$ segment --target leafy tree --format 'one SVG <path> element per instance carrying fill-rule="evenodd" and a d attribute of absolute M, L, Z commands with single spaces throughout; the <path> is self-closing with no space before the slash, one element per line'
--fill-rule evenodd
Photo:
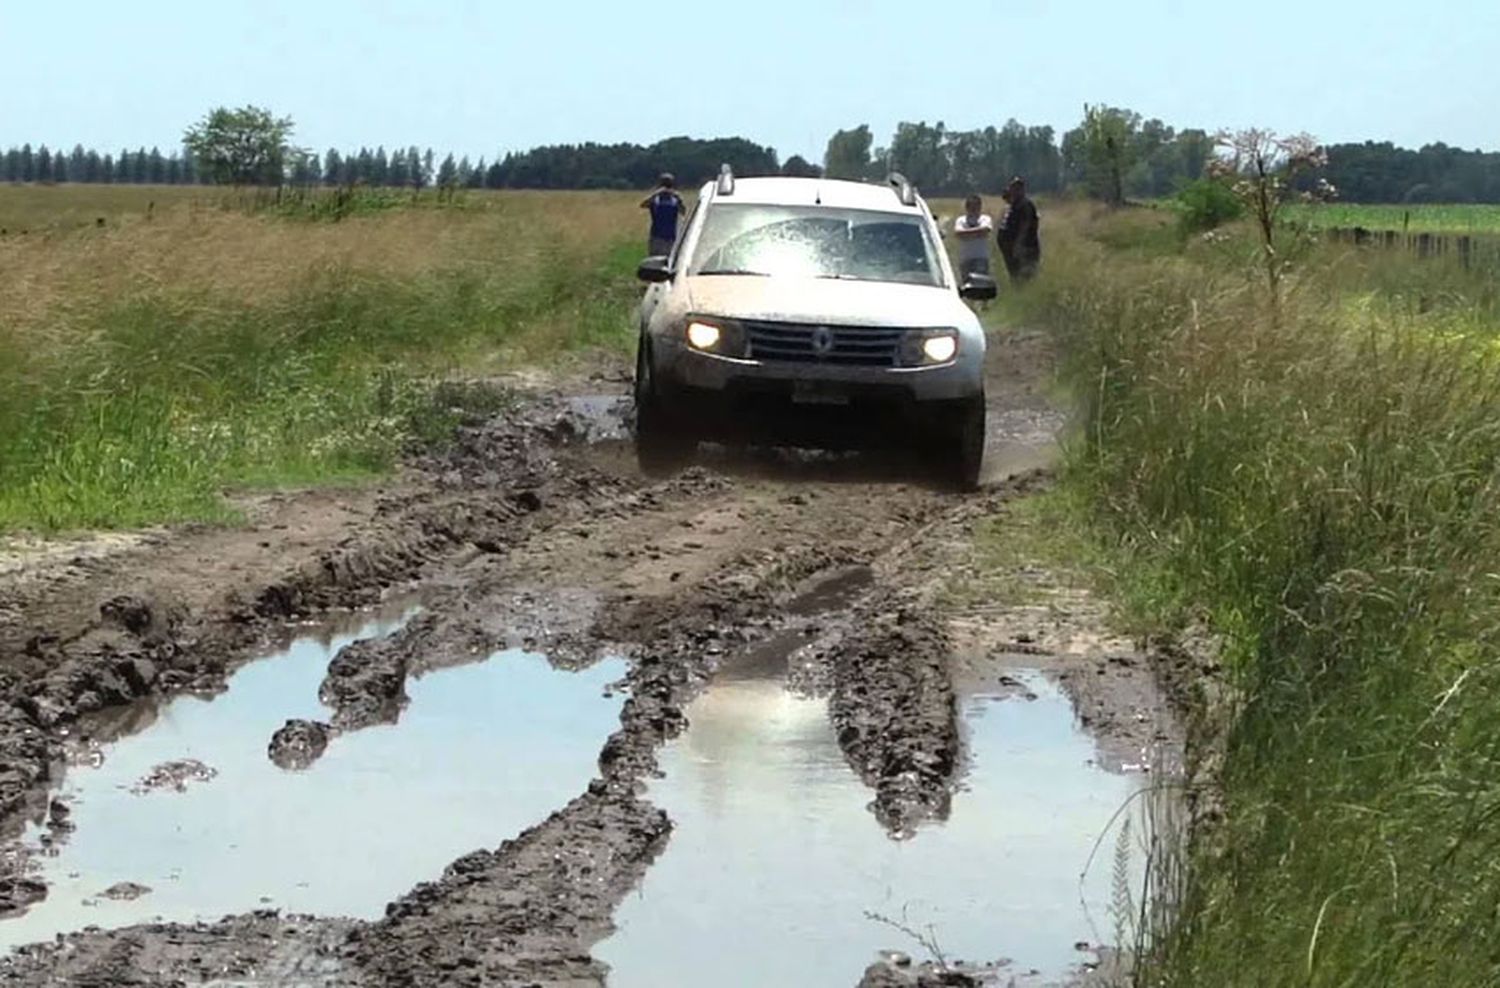
<path fill-rule="evenodd" d="M 330 147 L 324 156 L 323 183 L 331 186 L 340 184 L 341 180 L 342 158 L 338 150 Z"/>
<path fill-rule="evenodd" d="M 453 156 L 450 152 L 443 160 L 436 173 L 436 183 L 439 188 L 450 189 L 458 185 L 458 168 Z"/>
<path fill-rule="evenodd" d="M 1085 184 L 1090 194 L 1112 205 L 1122 205 L 1125 200 L 1125 177 L 1136 159 L 1137 149 L 1135 138 L 1140 123 L 1138 114 L 1117 108 L 1085 105 L 1082 148 Z"/>
<path fill-rule="evenodd" d="M 414 189 L 420 189 L 429 184 L 430 172 L 425 166 L 420 150 L 414 146 L 410 146 L 406 152 L 407 164 L 407 175 L 409 183 Z"/>
<path fill-rule="evenodd" d="M 829 140 L 824 157 L 824 172 L 830 179 L 863 179 L 869 177 L 873 167 L 870 155 L 873 139 L 869 126 L 862 124 L 854 129 L 837 131 Z"/>
<path fill-rule="evenodd" d="M 951 184 L 951 169 L 946 144 L 946 127 L 941 121 L 931 127 L 924 121 L 916 123 L 903 122 L 899 124 L 888 150 L 888 170 L 899 172 L 920 188 L 931 190 L 947 189 Z"/>
<path fill-rule="evenodd" d="M 782 167 L 782 175 L 794 177 L 817 178 L 823 176 L 823 169 L 817 165 L 811 163 L 799 155 L 794 155 L 785 161 Z"/>
<path fill-rule="evenodd" d="M 248 185 L 278 185 L 284 180 L 286 161 L 289 155 L 293 123 L 290 117 L 276 117 L 268 110 L 252 106 L 237 109 L 217 107 L 184 134 L 184 145 L 192 150 L 201 167 L 219 184 Z"/>
<path fill-rule="evenodd" d="M 410 173 L 408 167 L 406 151 L 398 148 L 392 153 L 389 164 L 389 174 L 387 184 L 394 187 L 401 187 L 407 185 L 410 180 Z"/>

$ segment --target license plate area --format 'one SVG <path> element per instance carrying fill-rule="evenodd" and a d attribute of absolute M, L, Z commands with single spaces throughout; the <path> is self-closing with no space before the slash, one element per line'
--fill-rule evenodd
<path fill-rule="evenodd" d="M 848 391 L 844 386 L 831 382 L 807 380 L 793 381 L 791 399 L 794 404 L 825 405 L 848 405 L 850 400 Z"/>

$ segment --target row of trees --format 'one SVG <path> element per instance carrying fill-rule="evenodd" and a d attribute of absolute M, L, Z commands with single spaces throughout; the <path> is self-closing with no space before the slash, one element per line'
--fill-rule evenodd
<path fill-rule="evenodd" d="M 45 144 L 35 148 L 26 143 L 20 147 L 11 147 L 0 158 L 0 180 L 9 182 L 80 183 L 191 184 L 209 181 L 209 177 L 200 173 L 192 153 L 175 152 L 166 156 L 157 148 L 121 151 L 118 155 L 104 154 L 75 145 L 71 152 L 52 151 Z"/>
<path fill-rule="evenodd" d="M 726 161 L 741 175 L 778 174 L 874 179 L 899 170 L 932 195 L 999 190 L 1012 176 L 1023 175 L 1037 192 L 1077 189 L 1109 202 L 1166 196 L 1203 175 L 1215 154 L 1215 138 L 1199 129 L 1180 130 L 1121 107 L 1088 106 L 1080 124 L 1059 137 L 1050 126 L 1026 126 L 1012 119 L 1001 127 L 950 131 L 943 122 L 901 122 L 887 143 L 878 147 L 868 124 L 836 132 L 828 142 L 822 168 L 796 155 L 781 163 L 775 150 L 739 137 L 703 140 L 679 136 L 650 145 L 593 143 L 546 146 L 477 163 L 415 147 L 316 153 L 292 146 L 293 121 L 256 107 L 217 108 L 185 132 L 183 149 L 164 154 L 157 148 L 103 154 L 77 146 L 67 153 L 26 144 L 0 155 L 0 181 L 21 182 L 297 184 L 497 188 L 645 188 L 663 172 L 673 172 L 684 186 L 709 180 Z M 1415 151 L 1370 142 L 1329 146 L 1326 166 L 1308 180 L 1324 179 L 1339 189 L 1343 199 L 1359 202 L 1500 202 L 1500 153 L 1465 151 L 1437 143 Z"/>
<path fill-rule="evenodd" d="M 1369 203 L 1500 203 L 1500 153 L 1462 150 L 1439 143 L 1427 145 L 1416 151 L 1397 147 L 1388 142 L 1336 144 L 1327 147 L 1327 164 L 1319 174 L 1339 190 L 1339 197 L 1347 201 Z"/>
<path fill-rule="evenodd" d="M 695 184 L 712 177 L 726 160 L 741 174 L 821 175 L 821 169 L 796 155 L 780 165 L 774 150 L 742 139 L 698 140 L 683 137 L 644 147 L 633 144 L 556 146 L 509 154 L 491 163 L 448 155 L 439 161 L 432 150 L 413 146 L 387 151 L 384 146 L 347 151 L 332 148 L 321 154 L 286 147 L 281 155 L 216 166 L 189 146 L 165 155 L 157 148 L 103 154 L 77 146 L 70 152 L 52 151 L 46 145 L 11 147 L 0 158 L 0 181 L 29 183 L 204 184 L 214 182 L 245 185 L 277 184 L 347 186 L 509 188 L 641 188 L 653 184 L 662 172 L 672 172 L 683 184 Z"/>
<path fill-rule="evenodd" d="M 998 190 L 1013 176 L 1024 176 L 1034 191 L 1053 192 L 1081 187 L 1097 197 L 1119 202 L 1126 196 L 1155 197 L 1171 193 L 1183 183 L 1200 177 L 1214 147 L 1213 138 L 1202 130 L 1177 131 L 1158 120 L 1143 121 L 1138 113 L 1109 107 L 1089 107 L 1083 123 L 1058 138 L 1050 126 L 1026 126 L 1012 119 L 1003 126 L 964 131 L 948 129 L 944 123 L 901 122 L 887 145 L 876 147 L 868 125 L 837 131 L 828 143 L 824 161 L 829 175 L 842 178 L 872 178 L 897 170 L 928 192 L 956 195 L 975 190 Z"/>

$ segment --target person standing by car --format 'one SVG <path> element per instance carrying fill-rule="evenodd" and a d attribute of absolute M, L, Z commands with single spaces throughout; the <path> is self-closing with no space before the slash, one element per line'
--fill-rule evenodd
<path fill-rule="evenodd" d="M 669 173 L 664 173 L 660 176 L 656 189 L 641 202 L 641 208 L 649 210 L 650 225 L 648 256 L 665 256 L 670 254 L 676 242 L 680 214 L 686 209 L 683 200 L 675 190 L 675 177 Z"/>
<path fill-rule="evenodd" d="M 989 237 L 993 229 L 992 218 L 982 212 L 982 200 L 980 196 L 971 194 L 965 199 L 965 212 L 954 220 L 953 230 L 958 242 L 959 273 L 962 278 L 972 274 L 990 275 Z"/>
<path fill-rule="evenodd" d="M 1009 207 L 997 233 L 997 241 L 1008 272 L 1013 283 L 1022 283 L 1033 278 L 1041 261 L 1041 248 L 1039 234 L 1039 216 L 1035 205 L 1026 194 L 1025 183 L 1021 177 L 1014 177 L 1008 185 L 1004 195 Z"/>

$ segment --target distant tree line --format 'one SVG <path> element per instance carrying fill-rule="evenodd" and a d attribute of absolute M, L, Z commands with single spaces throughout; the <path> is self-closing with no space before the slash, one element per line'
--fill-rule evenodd
<path fill-rule="evenodd" d="M 210 182 L 423 188 L 632 189 L 650 187 L 662 172 L 672 172 L 683 187 L 711 179 L 726 161 L 741 175 L 777 174 L 878 180 L 899 170 L 930 195 L 1000 190 L 1012 176 L 1023 176 L 1037 192 L 1079 191 L 1107 201 L 1168 196 L 1202 176 L 1215 153 L 1215 137 L 1200 129 L 1178 129 L 1126 109 L 1090 105 L 1078 126 L 1059 135 L 1050 127 L 1009 122 L 974 130 L 950 130 L 944 123 L 904 122 L 878 147 L 868 124 L 838 131 L 829 139 L 821 166 L 795 155 L 781 162 L 775 150 L 740 137 L 705 139 L 674 137 L 646 146 L 630 143 L 549 145 L 476 162 L 449 154 L 438 160 L 431 148 L 406 147 L 310 152 L 289 145 L 291 121 L 252 107 L 215 110 L 185 135 L 185 146 L 164 153 L 157 147 L 102 153 L 76 145 L 68 152 L 27 144 L 7 149 L 0 159 L 0 181 L 54 183 L 202 184 Z M 1307 180 L 1325 179 L 1337 188 L 1339 199 L 1354 202 L 1500 202 L 1500 152 L 1467 151 L 1436 143 L 1414 151 L 1383 143 L 1329 145 L 1327 167 Z M 216 124 L 240 133 L 269 133 L 268 153 L 239 169 L 210 153 Z"/>
<path fill-rule="evenodd" d="M 876 178 L 896 170 L 930 194 L 949 195 L 1001 190 L 1012 177 L 1024 177 L 1033 191 L 1046 193 L 1078 188 L 1109 199 L 1117 188 L 1123 196 L 1154 197 L 1169 194 L 1182 184 L 1200 176 L 1213 150 L 1213 139 L 1202 130 L 1177 131 L 1158 120 L 1145 121 L 1131 111 L 1100 107 L 1096 115 L 1091 108 L 1091 118 L 1058 138 L 1052 126 L 1026 126 L 1013 119 L 1002 126 L 971 130 L 949 130 L 944 123 L 901 122 L 887 145 L 876 147 L 868 125 L 836 132 L 828 143 L 824 161 L 829 175 L 844 178 Z"/>
<path fill-rule="evenodd" d="M 157 148 L 121 151 L 117 154 L 103 153 L 77 145 L 69 152 L 49 149 L 45 144 L 34 148 L 30 143 L 9 148 L 0 159 L 0 180 L 8 182 L 158 184 L 203 184 L 210 179 L 200 171 L 191 153 L 180 150 L 165 155 Z"/>
<path fill-rule="evenodd" d="M 1324 178 L 1335 187 L 1340 200 L 1361 203 L 1500 203 L 1500 152 L 1467 151 L 1438 143 L 1427 145 L 1416 151 L 1397 147 L 1388 142 L 1332 144 L 1326 147 L 1328 163 L 1315 178 Z"/>

